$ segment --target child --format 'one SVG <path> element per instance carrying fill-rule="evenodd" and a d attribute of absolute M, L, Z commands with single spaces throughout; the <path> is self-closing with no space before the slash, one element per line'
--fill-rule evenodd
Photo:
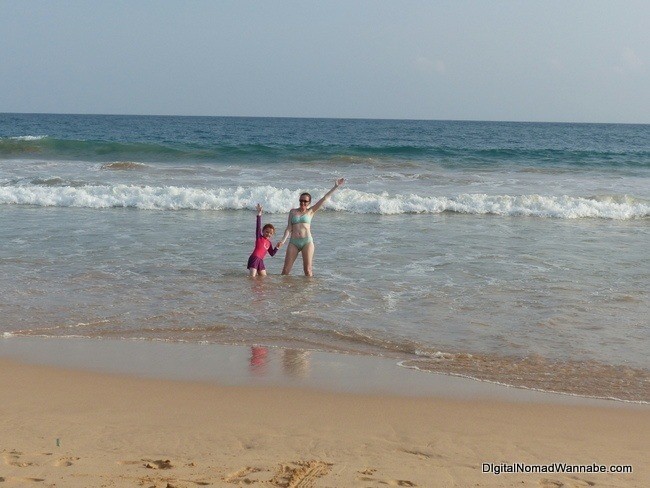
<path fill-rule="evenodd" d="M 266 276 L 265 264 L 263 260 L 267 251 L 273 257 L 277 251 L 281 246 L 280 242 L 277 247 L 273 248 L 270 239 L 275 233 L 275 227 L 271 224 L 267 224 L 261 229 L 261 217 L 263 208 L 259 203 L 256 206 L 257 211 L 256 226 L 256 238 L 254 252 L 249 256 L 247 267 L 249 271 L 249 276 L 254 277 L 259 273 L 260 276 Z"/>

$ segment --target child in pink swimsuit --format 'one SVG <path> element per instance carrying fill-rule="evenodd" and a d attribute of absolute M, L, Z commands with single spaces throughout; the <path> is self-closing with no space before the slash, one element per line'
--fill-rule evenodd
<path fill-rule="evenodd" d="M 281 246 L 281 244 L 274 248 L 269 238 L 275 234 L 275 227 L 271 224 L 267 224 L 261 229 L 261 225 L 262 206 L 257 204 L 256 233 L 255 247 L 248 260 L 247 268 L 251 277 L 255 277 L 258 273 L 261 276 L 266 276 L 266 271 L 264 262 L 264 258 L 267 252 L 273 257 L 277 251 Z"/>

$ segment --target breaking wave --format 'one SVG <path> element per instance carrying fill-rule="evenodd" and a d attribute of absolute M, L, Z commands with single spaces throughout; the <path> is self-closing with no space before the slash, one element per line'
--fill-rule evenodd
<path fill-rule="evenodd" d="M 66 185 L 59 181 L 48 180 L 21 184 L 12 181 L 0 187 L 0 204 L 66 207 L 105 208 L 130 208 L 152 210 L 252 210 L 258 202 L 263 203 L 265 210 L 271 213 L 284 213 L 296 203 L 300 191 L 264 186 L 228 188 L 200 188 L 169 186 L 105 185 Z M 473 193 L 466 193 L 450 196 L 395 195 L 371 193 L 347 189 L 342 189 L 327 204 L 326 209 L 340 212 L 387 215 L 408 214 L 439 214 L 445 212 L 481 215 L 540 217 L 565 219 L 592 218 L 625 220 L 650 217 L 650 203 L 644 200 L 625 195 L 609 195 L 578 197 L 571 196 L 525 195 L 493 195 Z M 324 193 L 322 189 L 314 189 L 313 194 Z"/>

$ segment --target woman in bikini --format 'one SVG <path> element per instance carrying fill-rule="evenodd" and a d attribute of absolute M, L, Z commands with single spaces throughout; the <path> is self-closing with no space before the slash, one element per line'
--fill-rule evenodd
<path fill-rule="evenodd" d="M 311 221 L 314 215 L 338 188 L 345 180 L 341 178 L 335 181 L 334 187 L 325 194 L 317 203 L 310 207 L 311 197 L 310 193 L 301 193 L 299 200 L 299 208 L 290 210 L 288 220 L 288 224 L 281 241 L 282 245 L 289 237 L 289 244 L 287 248 L 282 274 L 288 276 L 299 253 L 302 253 L 304 272 L 306 276 L 313 276 L 312 267 L 313 257 L 315 248 L 312 236 L 310 231 Z"/>

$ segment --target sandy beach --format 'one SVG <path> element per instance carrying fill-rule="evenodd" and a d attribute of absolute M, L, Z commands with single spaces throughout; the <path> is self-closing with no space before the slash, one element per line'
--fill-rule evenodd
<path fill-rule="evenodd" d="M 647 38 L 650 1 L 612 2 L 485 1 L 247 2 L 237 1 L 0 1 L 0 436 L 0 488 L 397 488 L 650 488 L 650 43 Z"/>
<path fill-rule="evenodd" d="M 0 425 L 0 482 L 9 486 L 114 487 L 275 486 L 279 487 L 484 486 L 583 486 L 640 487 L 650 484 L 647 460 L 650 417 L 647 406 L 605 402 L 601 405 L 516 402 L 481 398 L 462 399 L 381 394 L 361 394 L 279 386 L 223 386 L 210 382 L 147 378 L 45 365 L 34 365 L 7 358 L 0 359 L 1 420 Z M 572 465 L 632 465 L 633 473 L 484 473 L 484 463 L 528 466 L 561 463 Z"/>

